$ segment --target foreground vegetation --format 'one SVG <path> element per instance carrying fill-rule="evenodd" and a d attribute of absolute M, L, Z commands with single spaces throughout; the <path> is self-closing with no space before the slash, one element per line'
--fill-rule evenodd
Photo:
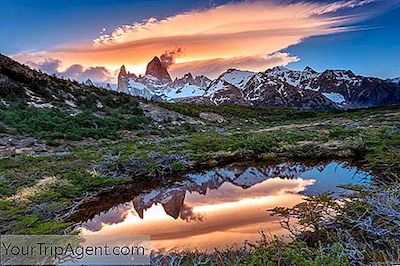
<path fill-rule="evenodd" d="M 292 209 L 274 209 L 273 213 L 282 217 L 283 224 L 292 232 L 293 241 L 287 243 L 275 238 L 265 237 L 258 243 L 243 250 L 229 250 L 208 254 L 188 252 L 157 257 L 161 262 L 172 261 L 191 264 L 195 261 L 211 265 L 345 265 L 351 263 L 392 262 L 399 259 L 399 212 L 398 208 L 400 164 L 400 106 L 333 113 L 321 112 L 307 112 L 279 109 L 261 109 L 233 106 L 210 107 L 186 104 L 182 105 L 159 103 L 163 107 L 199 120 L 200 112 L 212 112 L 224 116 L 226 123 L 190 124 L 184 121 L 174 124 L 167 121 L 156 123 L 145 116 L 136 104 L 119 109 L 112 108 L 98 112 L 86 111 L 73 116 L 56 110 L 49 111 L 21 106 L 0 109 L 0 133 L 3 139 L 18 135 L 22 137 L 35 136 L 33 146 L 41 144 L 43 148 L 32 153 L 4 155 L 0 158 L 0 233 L 14 233 L 43 234 L 63 232 L 75 222 L 74 214 L 87 197 L 99 191 L 134 181 L 136 188 L 147 185 L 161 186 L 170 181 L 170 176 L 198 168 L 203 168 L 245 159 L 253 159 L 274 162 L 283 158 L 324 159 L 350 158 L 357 161 L 361 169 L 373 173 L 379 187 L 363 188 L 353 187 L 354 193 L 347 198 L 352 200 L 339 204 L 328 195 L 311 198 Z M 298 219 L 302 228 L 296 232 L 285 223 L 286 219 Z"/>
<path fill-rule="evenodd" d="M 400 187 L 392 185 L 388 187 L 372 188 L 352 187 L 353 193 L 346 195 L 348 199 L 340 202 L 334 200 L 330 194 L 325 194 L 309 197 L 303 202 L 291 208 L 277 208 L 270 210 L 272 214 L 282 217 L 281 225 L 289 231 L 292 238 L 289 242 L 279 238 L 262 234 L 260 240 L 254 244 L 249 244 L 241 248 L 233 248 L 222 251 L 217 250 L 211 254 L 199 252 L 179 252 L 167 254 L 155 254 L 153 260 L 154 265 L 293 265 L 328 265 L 332 266 L 351 265 L 375 265 L 379 262 L 383 265 L 390 265 L 398 263 L 400 247 Z M 292 219 L 296 219 L 297 223 L 292 223 Z"/>

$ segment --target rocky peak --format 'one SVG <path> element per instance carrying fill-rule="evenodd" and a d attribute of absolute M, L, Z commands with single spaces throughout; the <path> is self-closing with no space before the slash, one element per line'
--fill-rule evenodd
<path fill-rule="evenodd" d="M 84 83 L 85 85 L 90 86 L 94 86 L 93 82 L 89 79 L 87 79 Z"/>
<path fill-rule="evenodd" d="M 176 77 L 174 81 L 174 83 L 179 84 L 185 84 L 187 83 L 191 85 L 195 85 L 196 84 L 195 80 L 192 75 L 191 73 L 185 73 L 183 77 L 179 78 Z"/>
<path fill-rule="evenodd" d="M 203 75 L 199 75 L 201 76 L 196 76 L 195 81 L 195 82 L 198 86 L 206 88 L 207 87 L 210 85 L 211 81 L 209 78 Z"/>
<path fill-rule="evenodd" d="M 329 78 L 338 79 L 347 79 L 357 76 L 350 70 L 326 70 L 321 74 L 324 76 Z"/>
<path fill-rule="evenodd" d="M 119 76 L 125 76 L 127 73 L 125 66 L 126 65 L 122 65 L 120 69 Z"/>
<path fill-rule="evenodd" d="M 184 79 L 190 82 L 190 81 L 194 81 L 194 79 L 191 73 L 190 72 L 186 74 L 183 76 L 183 80 Z"/>
<path fill-rule="evenodd" d="M 164 83 L 172 82 L 172 80 L 168 72 L 166 67 L 162 64 L 161 60 L 156 56 L 148 63 L 146 70 L 146 75 L 150 75 L 156 78 L 160 81 Z"/>
<path fill-rule="evenodd" d="M 317 74 L 318 72 L 311 68 L 312 67 L 306 66 L 303 71 L 304 73 Z"/>
<path fill-rule="evenodd" d="M 286 72 L 290 70 L 282 66 L 277 66 L 270 69 L 267 69 L 266 72 L 277 73 Z"/>
<path fill-rule="evenodd" d="M 129 73 L 131 72 L 126 71 L 126 69 L 125 65 L 122 65 L 120 69 L 120 71 L 118 77 L 121 78 L 137 78 L 137 76 L 133 73 Z"/>
<path fill-rule="evenodd" d="M 137 79 L 137 76 L 133 73 L 126 71 L 125 65 L 122 65 L 118 76 L 118 89 L 116 89 L 120 92 L 126 92 L 127 88 L 127 85 L 130 79 Z"/>

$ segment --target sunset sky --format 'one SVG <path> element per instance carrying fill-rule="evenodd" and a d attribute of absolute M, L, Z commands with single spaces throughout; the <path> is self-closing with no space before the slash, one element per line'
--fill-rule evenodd
<path fill-rule="evenodd" d="M 137 74 L 143 73 L 147 63 L 154 55 L 171 54 L 175 59 L 169 70 L 174 77 L 189 72 L 206 75 L 214 78 L 230 67 L 259 72 L 274 66 L 283 65 L 295 69 L 301 69 L 308 65 L 319 71 L 329 68 L 351 69 L 358 74 L 384 78 L 400 76 L 400 0 L 361 0 L 305 1 L 282 0 L 268 1 L 249 1 L 199 0 L 185 1 L 181 0 L 89 1 L 0 0 L 0 52 L 29 65 L 47 72 L 80 80 L 91 79 L 97 81 L 115 83 L 115 76 L 120 66 L 125 63 L 128 70 Z"/>

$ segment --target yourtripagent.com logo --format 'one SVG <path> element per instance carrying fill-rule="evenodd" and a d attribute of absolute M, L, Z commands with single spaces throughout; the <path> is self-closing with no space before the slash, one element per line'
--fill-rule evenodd
<path fill-rule="evenodd" d="M 149 236 L 99 236 L 65 235 L 61 236 L 55 235 L 44 235 L 40 236 L 22 235 L 5 235 L 0 238 L 1 250 L 0 265 L 143 265 L 150 264 L 150 259 Z"/>

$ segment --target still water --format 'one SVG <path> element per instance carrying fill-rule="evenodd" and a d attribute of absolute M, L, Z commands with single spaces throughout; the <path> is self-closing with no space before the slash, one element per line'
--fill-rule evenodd
<path fill-rule="evenodd" d="M 372 178 L 368 174 L 346 164 L 334 161 L 324 163 L 312 164 L 289 162 L 276 165 L 251 164 L 241 165 L 236 164 L 197 173 L 187 174 L 187 181 L 182 181 L 171 187 L 163 189 L 154 189 L 141 194 L 130 201 L 116 206 L 105 212 L 98 214 L 92 219 L 83 223 L 82 228 L 82 234 L 89 235 L 151 235 L 151 248 L 155 250 L 188 249 L 211 250 L 218 248 L 230 247 L 234 244 L 241 245 L 246 241 L 254 242 L 258 240 L 262 231 L 276 235 L 287 235 L 286 231 L 280 227 L 277 218 L 269 216 L 267 210 L 278 206 L 289 207 L 301 202 L 305 195 L 332 191 L 339 197 L 343 190 L 336 186 L 343 184 L 357 184 L 368 182 Z"/>

